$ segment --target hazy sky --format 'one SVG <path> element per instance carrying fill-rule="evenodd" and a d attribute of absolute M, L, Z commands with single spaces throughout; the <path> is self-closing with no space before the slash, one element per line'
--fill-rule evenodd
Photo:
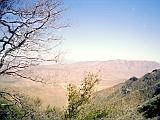
<path fill-rule="evenodd" d="M 71 26 L 63 31 L 63 38 L 65 38 L 64 42 L 63 47 L 67 52 L 66 59 L 82 61 L 83 60 L 102 60 L 117 59 L 140 60 L 154 60 L 160 62 L 160 55 L 159 51 L 160 47 L 160 0 L 65 0 L 65 6 L 69 9 L 65 13 L 65 17 Z"/>

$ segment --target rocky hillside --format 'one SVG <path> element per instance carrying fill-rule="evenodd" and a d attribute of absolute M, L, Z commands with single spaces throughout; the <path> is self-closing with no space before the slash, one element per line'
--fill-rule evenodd
<path fill-rule="evenodd" d="M 155 94 L 156 95 L 160 93 L 160 70 L 160 69 L 156 69 L 151 72 L 146 74 L 142 77 L 140 78 L 132 77 L 125 82 L 125 83 L 117 85 L 111 88 L 103 90 L 98 92 L 94 95 L 93 100 L 96 104 L 96 106 L 100 108 L 104 106 L 111 106 L 116 108 L 119 112 L 117 115 L 117 118 L 114 119 L 120 119 L 124 120 L 131 119 L 131 120 L 136 119 L 146 119 L 142 117 L 142 115 L 137 112 L 137 108 L 145 103 L 145 105 L 147 100 L 152 100 Z M 158 91 L 159 93 L 157 93 Z"/>

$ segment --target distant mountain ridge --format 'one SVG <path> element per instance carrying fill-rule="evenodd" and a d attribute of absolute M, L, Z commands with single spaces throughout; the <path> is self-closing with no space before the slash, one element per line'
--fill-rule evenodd
<path fill-rule="evenodd" d="M 99 85 L 96 89 L 99 90 L 116 85 L 117 84 L 125 82 L 127 79 L 133 76 L 140 77 L 146 73 L 150 72 L 154 69 L 160 68 L 160 64 L 155 62 L 149 61 L 136 61 L 116 60 L 112 60 L 108 61 L 93 61 L 79 62 L 67 64 L 65 64 L 43 65 L 32 68 L 30 74 L 34 74 L 39 75 L 45 79 L 54 83 L 50 85 L 32 82 L 33 81 L 23 80 L 13 80 L 16 78 L 5 77 L 1 77 L 0 80 L 0 86 L 1 88 L 8 87 L 15 88 L 20 91 L 32 96 L 37 96 L 41 98 L 44 103 L 47 103 L 54 106 L 61 107 L 66 106 L 67 102 L 66 88 L 67 86 L 70 82 L 79 84 L 83 79 L 85 73 L 88 72 L 92 72 L 97 73 L 101 76 L 102 80 Z M 112 91 L 112 92 L 121 86 L 118 85 L 116 88 L 110 88 L 109 92 Z"/>
<path fill-rule="evenodd" d="M 125 81 L 126 80 L 130 77 L 133 76 L 141 77 L 144 74 L 154 69 L 156 69 L 160 68 L 160 64 L 156 62 L 152 61 L 136 61 L 118 60 L 111 60 L 107 61 L 94 61 L 78 62 L 66 64 L 51 65 L 47 65 L 39 66 L 38 67 L 33 69 L 34 73 L 36 73 L 37 75 L 37 70 L 39 72 L 38 74 L 41 75 L 43 75 L 43 77 L 47 77 L 47 79 L 54 80 L 61 83 L 61 82 L 65 83 L 64 82 L 68 83 L 69 82 L 79 83 L 83 78 L 83 77 L 87 72 L 91 72 L 96 73 L 100 75 L 102 79 L 101 83 L 110 86 L 112 86 Z"/>

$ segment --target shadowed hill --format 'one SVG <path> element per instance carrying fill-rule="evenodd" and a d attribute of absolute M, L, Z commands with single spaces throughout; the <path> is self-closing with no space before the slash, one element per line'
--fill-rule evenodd
<path fill-rule="evenodd" d="M 117 116 L 117 118 L 126 120 L 127 119 L 143 119 L 143 117 L 138 113 L 137 112 L 137 108 L 138 106 L 143 104 L 146 101 L 151 99 L 158 90 L 160 85 L 160 69 L 156 69 L 151 72 L 144 75 L 143 77 L 139 78 L 133 77 L 127 80 L 125 83 L 121 84 L 118 85 L 111 88 L 100 91 L 94 94 L 94 98 L 93 100 L 95 103 L 97 107 L 110 106 L 117 107 L 115 108 L 122 112 Z M 112 88 L 113 91 L 111 91 Z M 109 92 L 110 91 L 110 94 Z"/>

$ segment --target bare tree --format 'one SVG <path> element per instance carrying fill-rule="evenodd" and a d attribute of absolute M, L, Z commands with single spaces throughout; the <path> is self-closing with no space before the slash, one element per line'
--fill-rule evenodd
<path fill-rule="evenodd" d="M 55 35 L 55 30 L 66 26 L 61 26 L 57 25 L 59 21 L 58 21 L 61 16 L 62 11 L 64 10 L 62 7 L 62 2 L 59 0 L 0 0 L 0 75 L 4 75 L 5 74 L 10 75 L 14 75 L 33 80 L 35 80 L 31 78 L 26 76 L 22 71 L 30 66 L 39 64 L 44 61 L 52 61 L 57 62 L 58 59 L 60 54 L 58 50 L 57 52 L 56 46 L 60 44 L 59 37 L 58 39 Z"/>

